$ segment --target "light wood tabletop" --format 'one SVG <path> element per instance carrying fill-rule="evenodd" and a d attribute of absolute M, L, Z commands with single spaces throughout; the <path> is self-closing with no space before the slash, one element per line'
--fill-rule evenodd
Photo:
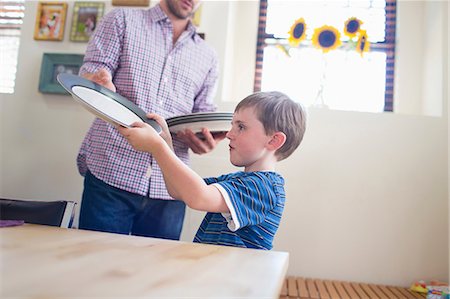
<path fill-rule="evenodd" d="M 288 266 L 288 253 L 284 252 L 266 251 L 200 244 L 72 229 L 26 224 L 21 226 L 0 228 L 0 297 L 52 298 L 83 297 L 104 297 L 191 298 L 278 298 Z"/>

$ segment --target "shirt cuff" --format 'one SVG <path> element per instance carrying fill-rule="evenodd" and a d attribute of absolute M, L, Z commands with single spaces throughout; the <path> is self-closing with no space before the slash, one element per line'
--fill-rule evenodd
<path fill-rule="evenodd" d="M 223 217 L 227 220 L 227 226 L 230 230 L 234 232 L 241 228 L 241 225 L 238 219 L 236 211 L 227 192 L 220 184 L 217 183 L 211 184 L 216 187 L 222 195 L 228 208 L 230 212 L 228 213 L 221 213 Z"/>

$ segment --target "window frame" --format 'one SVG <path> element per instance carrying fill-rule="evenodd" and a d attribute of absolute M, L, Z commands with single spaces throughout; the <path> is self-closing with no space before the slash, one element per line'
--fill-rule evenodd
<path fill-rule="evenodd" d="M 25 0 L 1 0 L 0 3 L 0 24 L 0 37 L 3 39 L 8 39 L 11 43 L 17 42 L 17 47 L 7 50 L 3 49 L 5 52 L 1 54 L 4 60 L 12 54 L 13 56 L 17 56 L 19 51 L 21 30 L 25 11 Z M 13 63 L 5 64 L 1 63 L 0 67 L 9 66 L 13 66 L 16 71 L 6 72 L 7 76 L 0 79 L 6 79 L 7 82 L 13 82 L 12 87 L 0 82 L 0 94 L 10 94 L 15 92 L 15 81 L 17 70 L 17 65 L 18 61 L 16 59 L 14 66 Z M 11 88 L 11 92 L 7 91 L 9 88 Z M 18 14 L 15 16 L 10 14 Z"/>
<path fill-rule="evenodd" d="M 396 0 L 386 0 L 385 13 L 386 13 L 385 32 L 385 42 L 371 43 L 371 51 L 380 51 L 386 53 L 386 65 L 384 110 L 386 112 L 393 112 L 394 82 L 395 60 L 396 19 L 396 11 L 397 5 Z M 260 0 L 259 14 L 257 36 L 256 55 L 254 81 L 254 92 L 258 92 L 261 91 L 261 85 L 263 70 L 264 51 L 265 47 L 270 45 L 270 43 L 266 43 L 266 39 L 276 40 L 273 34 L 266 33 L 266 24 L 267 16 L 268 0 Z"/>

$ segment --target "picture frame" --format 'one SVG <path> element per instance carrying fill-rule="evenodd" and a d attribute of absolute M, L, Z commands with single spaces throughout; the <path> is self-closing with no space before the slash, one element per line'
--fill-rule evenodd
<path fill-rule="evenodd" d="M 112 5 L 115 6 L 140 6 L 144 7 L 149 6 L 150 2 L 150 0 L 112 0 Z"/>
<path fill-rule="evenodd" d="M 39 86 L 39 90 L 41 93 L 60 94 L 64 94 L 69 95 L 69 93 L 61 86 L 57 80 L 57 75 L 61 73 L 71 73 L 77 75 L 81 66 L 82 66 L 83 62 L 84 54 L 75 54 L 53 53 L 44 53 L 43 55 L 40 73 Z"/>
<path fill-rule="evenodd" d="M 87 42 L 90 38 L 94 31 L 101 18 L 103 17 L 105 5 L 104 2 L 75 2 L 73 11 L 72 22 L 71 27 L 70 40 L 76 42 Z"/>
<path fill-rule="evenodd" d="M 64 36 L 65 22 L 66 21 L 67 7 L 68 6 L 66 2 L 39 2 L 37 12 L 35 25 L 34 38 L 35 40 L 58 41 L 62 41 Z"/>

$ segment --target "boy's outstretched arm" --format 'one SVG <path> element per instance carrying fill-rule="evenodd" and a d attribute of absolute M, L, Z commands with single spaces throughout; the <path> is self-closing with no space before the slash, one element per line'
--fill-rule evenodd
<path fill-rule="evenodd" d="M 168 146 L 165 146 L 154 150 L 153 155 L 161 169 L 169 192 L 172 197 L 182 200 L 191 208 L 198 210 L 210 212 L 230 212 L 222 195 L 217 188 L 211 185 L 207 185 L 201 177 L 179 159 L 175 154 Z"/>
<path fill-rule="evenodd" d="M 162 171 L 167 189 L 172 197 L 182 200 L 190 207 L 197 210 L 212 212 L 230 212 L 222 195 L 217 188 L 211 185 L 207 185 L 202 178 L 179 159 L 172 150 L 170 133 L 164 120 L 160 115 L 150 114 L 148 116 L 156 120 L 161 126 L 163 130 L 161 136 L 150 126 L 144 123 L 137 123 L 133 124 L 133 128 L 119 128 L 119 131 L 136 150 L 148 152 L 152 154 Z"/>

